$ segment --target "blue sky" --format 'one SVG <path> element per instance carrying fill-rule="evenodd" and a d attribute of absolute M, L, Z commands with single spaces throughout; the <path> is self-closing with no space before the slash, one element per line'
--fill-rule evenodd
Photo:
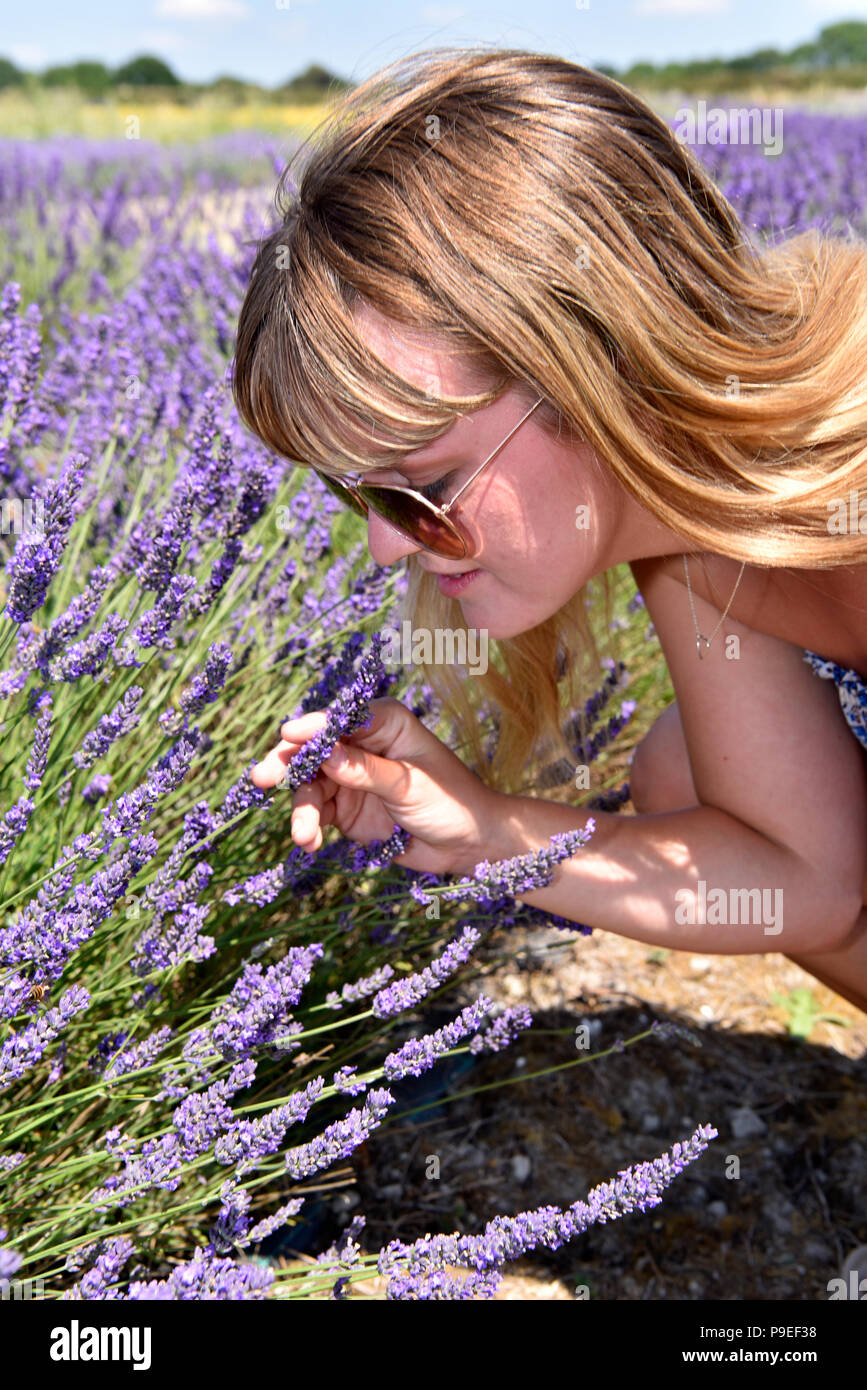
<path fill-rule="evenodd" d="M 556 53 L 582 64 L 606 62 L 619 68 L 634 61 L 736 55 L 765 45 L 787 48 L 812 38 L 827 24 L 846 19 L 867 20 L 867 0 L 531 0 L 408 2 L 404 0 L 123 0 L 75 0 L 74 4 L 40 0 L 33 7 L 0 0 L 0 53 L 31 69 L 82 58 L 97 58 L 113 66 L 141 51 L 158 53 L 185 79 L 204 82 L 225 71 L 272 87 L 316 61 L 356 82 L 391 60 L 426 47 L 480 43 Z"/>

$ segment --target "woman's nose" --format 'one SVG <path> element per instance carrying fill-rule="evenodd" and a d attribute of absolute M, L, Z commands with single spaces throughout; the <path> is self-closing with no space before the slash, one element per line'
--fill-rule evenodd
<path fill-rule="evenodd" d="M 368 513 L 368 547 L 371 557 L 378 566 L 385 567 L 392 566 L 405 556 L 417 552 L 423 548 L 393 527 L 371 509 Z"/>

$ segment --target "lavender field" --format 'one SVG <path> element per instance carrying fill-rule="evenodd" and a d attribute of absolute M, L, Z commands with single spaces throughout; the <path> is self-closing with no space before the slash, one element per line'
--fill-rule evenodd
<path fill-rule="evenodd" d="M 473 879 L 438 878 L 394 865 L 404 834 L 364 847 L 331 833 L 315 854 L 291 846 L 289 784 L 314 773 L 333 740 L 366 720 L 371 699 L 395 695 L 449 744 L 455 735 L 432 690 L 411 667 L 395 674 L 382 663 L 380 629 L 399 619 L 406 574 L 379 569 L 367 555 L 364 529 L 312 475 L 267 451 L 237 423 L 228 386 L 235 324 L 256 241 L 270 226 L 272 189 L 293 147 L 250 134 L 169 149 L 141 141 L 0 141 L 0 447 L 4 608 L 0 620 L 3 775 L 0 881 L 0 1278 L 47 1299 L 339 1299 L 376 1271 L 393 1299 L 492 1299 L 508 1263 L 541 1246 L 556 1249 L 592 1224 L 658 1205 L 667 1187 L 717 1136 L 711 1123 L 670 1137 L 668 1150 L 557 1207 L 491 1213 L 482 1235 L 436 1230 L 420 1241 L 366 1249 L 361 1213 L 324 1249 L 298 1234 L 316 1203 L 351 1181 L 345 1161 L 413 1099 L 415 1081 L 445 1058 L 501 1051 L 534 1024 L 526 1007 L 497 1011 L 484 992 L 437 1031 L 425 1025 L 425 1005 L 479 974 L 479 945 L 508 954 L 510 926 L 537 923 L 581 935 L 590 929 L 516 903 L 517 884 L 543 881 L 547 865 L 582 848 L 577 837 L 530 863 L 481 867 Z M 842 235 L 867 235 L 867 120 L 786 113 L 784 153 L 772 160 L 750 147 L 707 146 L 698 151 L 758 239 L 816 225 Z M 628 792 L 606 761 L 622 730 L 637 738 L 669 697 L 640 607 L 622 575 L 614 633 L 625 664 L 599 671 L 599 690 L 571 715 L 577 762 L 593 762 L 597 781 L 582 803 L 616 812 Z M 248 778 L 288 717 L 328 707 L 330 726 L 285 786 L 263 793 Z M 275 1258 L 290 1240 L 317 1258 L 311 1273 L 287 1272 Z M 674 1030 L 656 1027 L 624 1040 L 639 1071 L 642 1045 L 664 1046 Z"/>

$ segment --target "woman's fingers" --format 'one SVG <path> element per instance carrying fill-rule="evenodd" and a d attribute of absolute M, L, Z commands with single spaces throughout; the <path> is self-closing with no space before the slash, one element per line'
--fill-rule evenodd
<path fill-rule="evenodd" d="M 322 732 L 327 722 L 327 715 L 321 711 L 314 711 L 285 722 L 281 727 L 281 737 L 299 744 L 308 740 L 316 734 Z"/>
<path fill-rule="evenodd" d="M 324 819 L 323 810 L 326 794 L 321 781 L 315 781 L 309 784 L 303 784 L 295 790 L 292 797 L 291 832 L 297 844 L 306 844 L 316 837 L 317 831 L 325 824 L 330 823 Z"/>
<path fill-rule="evenodd" d="M 251 772 L 251 779 L 254 785 L 263 790 L 274 786 L 282 780 L 291 759 L 301 745 L 282 740 L 263 760 L 255 765 Z"/>

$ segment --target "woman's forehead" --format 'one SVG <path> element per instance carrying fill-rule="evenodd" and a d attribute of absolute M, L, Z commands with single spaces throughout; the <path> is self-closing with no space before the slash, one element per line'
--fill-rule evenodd
<path fill-rule="evenodd" d="M 467 357 L 446 335 L 400 323 L 386 316 L 365 301 L 360 301 L 352 310 L 360 335 L 371 351 L 393 371 L 418 389 L 436 396 L 471 395 L 479 389 L 479 378 Z"/>

